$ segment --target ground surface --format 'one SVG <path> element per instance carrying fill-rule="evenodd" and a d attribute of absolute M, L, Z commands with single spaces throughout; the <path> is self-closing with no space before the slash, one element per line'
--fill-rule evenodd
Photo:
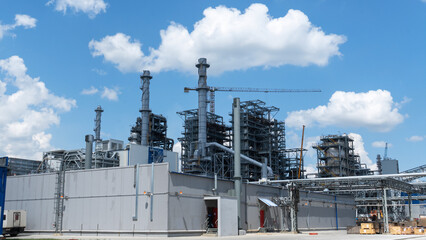
<path fill-rule="evenodd" d="M 233 239 L 250 240 L 261 239 L 276 240 L 280 239 L 297 240 L 301 239 L 318 240 L 357 239 L 372 239 L 376 240 L 385 239 L 399 240 L 406 239 L 412 239 L 419 240 L 426 239 L 426 235 L 370 235 L 346 234 L 346 231 L 317 231 L 318 235 L 309 235 L 310 232 L 304 232 L 300 234 L 282 233 L 255 233 L 249 234 L 242 236 L 222 237 L 219 239 Z M 164 239 L 174 239 L 178 240 L 187 239 L 191 240 L 206 239 L 210 239 L 217 238 L 212 236 L 190 237 L 162 238 L 163 237 L 129 237 L 107 236 L 80 236 L 66 235 L 62 236 L 46 235 L 34 235 L 22 234 L 17 237 L 13 238 L 6 238 L 15 240 L 20 239 L 82 239 L 109 239 L 113 240 L 132 239 L 132 240 L 145 239 L 159 240 Z"/>

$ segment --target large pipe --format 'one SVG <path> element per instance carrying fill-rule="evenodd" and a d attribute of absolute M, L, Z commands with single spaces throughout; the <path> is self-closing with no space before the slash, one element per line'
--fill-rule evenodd
<path fill-rule="evenodd" d="M 214 142 L 210 142 L 206 144 L 206 147 L 214 146 L 230 153 L 234 155 L 235 151 L 218 143 Z M 265 165 L 261 163 L 242 154 L 240 154 L 240 158 L 249 163 L 250 164 L 257 166 L 261 168 Z M 266 167 L 268 175 L 268 176 L 272 176 L 273 174 L 272 168 L 268 166 Z"/>
<path fill-rule="evenodd" d="M 96 141 L 95 149 L 96 151 L 100 151 L 102 148 L 102 141 L 100 137 L 101 129 L 101 116 L 103 111 L 105 111 L 100 107 L 102 106 L 98 106 L 95 110 L 96 114 L 95 123 L 95 129 L 94 127 L 95 136 L 94 141 Z"/>
<path fill-rule="evenodd" d="M 198 69 L 199 80 L 198 81 L 198 88 L 196 89 L 198 92 L 198 156 L 202 158 L 206 156 L 206 152 L 207 134 L 207 94 L 208 90 L 207 81 L 207 76 L 206 72 L 210 65 L 207 62 L 206 58 L 200 58 L 196 66 Z"/>
<path fill-rule="evenodd" d="M 241 226 L 240 221 L 241 223 L 241 165 L 241 154 L 240 123 L 240 98 L 234 98 L 233 105 L 233 120 L 234 124 L 233 135 L 234 157 L 234 179 L 235 191 L 237 198 L 237 205 L 238 225 L 239 230 Z"/>
<path fill-rule="evenodd" d="M 152 76 L 150 75 L 150 71 L 144 70 L 142 76 L 140 76 L 141 81 L 141 85 L 140 89 L 142 90 L 142 107 L 140 112 L 141 112 L 142 123 L 141 128 L 141 145 L 146 146 L 148 145 L 148 140 L 149 120 L 149 116 L 150 112 L 149 105 L 149 89 L 150 79 L 152 79 Z"/>
<path fill-rule="evenodd" d="M 309 182 L 324 181 L 324 180 L 328 181 L 349 180 L 366 180 L 377 179 L 377 180 L 381 179 L 392 178 L 413 177 L 426 177 L 426 172 L 422 173 L 410 173 L 396 174 L 376 175 L 357 176 L 339 177 L 322 178 L 306 179 L 285 180 L 272 180 L 269 182 L 274 183 L 285 183 L 296 182 L 294 183 L 303 182 Z"/>
<path fill-rule="evenodd" d="M 92 158 L 93 146 L 94 136 L 92 135 L 86 135 L 85 138 L 86 143 L 85 156 L 85 169 L 91 169 L 92 167 Z"/>

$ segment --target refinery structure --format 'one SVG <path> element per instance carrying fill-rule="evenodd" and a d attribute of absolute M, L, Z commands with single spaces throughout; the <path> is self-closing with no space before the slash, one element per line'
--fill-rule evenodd
<path fill-rule="evenodd" d="M 198 87 L 184 91 L 196 90 L 198 96 L 198 107 L 176 113 L 182 118 L 182 135 L 178 139 L 181 144 L 180 154 L 173 152 L 174 140 L 167 136 L 167 119 L 160 114 L 152 113 L 150 107 L 150 82 L 153 77 L 149 71 L 143 71 L 141 78 L 142 105 L 140 115 L 131 128 L 128 142 L 114 139 L 101 139 L 101 122 L 103 109 L 99 106 L 95 109 L 94 135 L 85 135 L 85 148 L 72 150 L 55 150 L 44 153 L 41 161 L 9 158 L 9 176 L 7 180 L 5 209 L 23 209 L 27 211 L 27 231 L 39 233 L 139 235 L 174 236 L 197 235 L 212 233 L 219 236 L 236 235 L 246 232 L 342 229 L 356 225 L 357 220 L 368 218 L 372 211 L 380 212 L 378 218 L 384 232 L 389 232 L 389 223 L 414 219 L 425 213 L 426 186 L 412 181 L 426 176 L 425 165 L 400 173 L 397 160 L 378 156 L 377 161 L 378 170 L 374 171 L 363 164 L 354 146 L 354 140 L 347 134 L 322 136 L 319 142 L 313 146 L 317 153 L 317 171 L 311 179 L 305 171 L 303 156 L 306 149 L 302 148 L 286 148 L 285 122 L 275 118 L 279 109 L 260 100 L 241 101 L 237 97 L 229 104 L 231 116 L 220 116 L 214 112 L 214 91 L 259 92 L 314 92 L 318 90 L 298 90 L 231 88 L 212 87 L 207 84 L 208 61 L 201 57 L 196 65 L 198 72 Z"/>

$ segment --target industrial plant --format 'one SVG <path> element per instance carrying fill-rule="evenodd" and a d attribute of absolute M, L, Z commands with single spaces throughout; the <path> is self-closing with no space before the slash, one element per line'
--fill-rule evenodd
<path fill-rule="evenodd" d="M 95 109 L 94 134 L 84 136 L 85 148 L 66 150 L 61 149 L 45 152 L 39 161 L 4 157 L 8 167 L 8 174 L 4 209 L 20 209 L 26 211 L 26 232 L 90 235 L 147 236 L 194 236 L 206 234 L 221 236 L 233 236 L 256 232 L 292 232 L 326 230 L 346 230 L 350 233 L 388 233 L 394 231 L 414 231 L 418 228 L 426 227 L 426 184 L 415 180 L 426 176 L 426 164 L 400 173 L 397 160 L 389 158 L 387 154 L 377 157 L 378 170 L 369 169 L 361 160 L 354 145 L 354 139 L 345 134 L 323 136 L 312 147 L 317 153 L 317 173 L 307 174 L 304 162 L 305 149 L 302 141 L 300 148 L 288 148 L 286 144 L 286 131 L 285 122 L 274 117 L 280 109 L 258 99 L 245 101 L 235 98 L 229 104 L 229 116 L 221 116 L 215 113 L 215 91 L 256 92 L 316 92 L 320 90 L 309 90 L 230 88 L 212 87 L 207 84 L 207 73 L 210 66 L 205 58 L 200 58 L 195 66 L 198 71 L 198 86 L 194 88 L 184 88 L 185 92 L 196 91 L 198 95 L 198 106 L 194 101 L 194 108 L 178 112 L 182 120 L 181 138 L 177 138 L 181 145 L 180 153 L 173 152 L 174 140 L 167 135 L 168 127 L 167 118 L 150 110 L 150 81 L 154 76 L 146 69 L 140 77 L 142 101 L 140 115 L 130 129 L 128 141 L 101 138 L 102 113 L 107 110 L 99 106 Z M 412 230 L 405 230 L 407 225 Z"/>

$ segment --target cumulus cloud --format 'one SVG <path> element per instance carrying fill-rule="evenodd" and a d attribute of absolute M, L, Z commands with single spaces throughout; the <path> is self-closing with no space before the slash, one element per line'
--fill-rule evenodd
<path fill-rule="evenodd" d="M 347 135 L 355 141 L 353 142 L 355 153 L 359 155 L 361 163 L 366 164 L 368 168 L 372 169 L 373 170 L 377 170 L 377 165 L 369 158 L 368 153 L 365 149 L 364 144 L 364 142 L 361 135 L 355 133 L 351 133 Z"/>
<path fill-rule="evenodd" d="M 424 140 L 424 136 L 412 136 L 406 140 L 412 142 L 417 142 L 422 141 Z"/>
<path fill-rule="evenodd" d="M 286 121 L 287 126 L 292 127 L 300 127 L 303 125 L 311 126 L 318 125 L 322 127 L 334 125 L 345 127 L 364 127 L 373 131 L 380 132 L 387 132 L 391 130 L 396 126 L 404 121 L 404 116 L 399 113 L 399 109 L 397 108 L 389 91 L 380 90 L 361 93 L 337 91 L 331 96 L 327 105 L 321 105 L 312 109 L 289 112 Z"/>
<path fill-rule="evenodd" d="M 6 24 L 4 25 L 0 24 L 0 39 L 2 39 L 4 35 L 8 33 L 18 27 L 24 27 L 25 29 L 37 27 L 36 26 L 37 19 L 31 17 L 28 15 L 20 14 L 16 14 L 15 17 L 15 23 L 13 24 Z M 15 35 L 13 34 L 12 34 L 13 36 Z"/>
<path fill-rule="evenodd" d="M 104 88 L 101 94 L 102 99 L 103 98 L 105 98 L 112 101 L 116 101 L 118 100 L 118 96 L 120 93 L 118 89 L 112 89 L 105 87 Z"/>
<path fill-rule="evenodd" d="M 94 18 L 98 14 L 102 12 L 106 12 L 106 10 L 107 4 L 103 1 L 105 0 L 51 0 L 46 4 L 49 5 L 54 5 L 56 11 L 61 11 L 65 14 L 69 8 L 75 12 L 82 12 L 86 14 L 88 14 L 89 18 Z"/>
<path fill-rule="evenodd" d="M 102 40 L 98 41 L 92 40 L 89 43 L 89 48 L 93 57 L 100 56 L 104 56 L 105 61 L 112 62 L 120 71 L 124 72 L 128 72 L 137 71 L 141 69 L 141 65 L 143 57 L 143 54 L 141 50 L 141 44 L 136 40 L 132 41 L 129 36 L 122 33 L 118 33 L 112 36 L 105 36 Z"/>
<path fill-rule="evenodd" d="M 48 90 L 43 82 L 38 78 L 33 78 L 26 74 L 27 69 L 22 58 L 15 56 L 9 58 L 0 60 L 0 69 L 4 78 L 0 80 L 0 113 L 0 130 L 2 133 L 0 136 L 0 155 L 4 155 L 27 158 L 41 159 L 41 152 L 51 150 L 50 141 L 52 137 L 47 131 L 52 125 L 59 125 L 61 113 L 69 111 L 76 106 L 76 101 L 57 96 Z M 6 93 L 9 89 L 10 93 Z"/>
<path fill-rule="evenodd" d="M 378 148 L 385 148 L 386 146 L 386 142 L 384 141 L 376 141 L 372 143 L 372 146 Z M 392 147 L 392 144 L 391 143 L 387 143 L 388 147 Z"/>
<path fill-rule="evenodd" d="M 81 93 L 81 94 L 86 95 L 92 95 L 98 93 L 99 90 L 96 88 L 92 86 L 88 89 L 83 89 Z"/>
<path fill-rule="evenodd" d="M 299 66 L 317 65 L 322 66 L 326 65 L 331 57 L 341 55 L 338 47 L 346 41 L 346 37 L 342 35 L 327 34 L 319 27 L 314 26 L 302 11 L 290 9 L 284 17 L 274 18 L 268 14 L 268 8 L 262 4 L 252 4 L 243 13 L 237 9 L 223 6 L 205 9 L 203 13 L 204 17 L 195 23 L 191 32 L 185 26 L 173 22 L 164 30 L 160 30 L 161 42 L 158 48 L 149 48 L 149 55 L 144 55 L 140 48 L 141 44 L 137 40 L 131 41 L 130 36 L 119 33 L 113 36 L 107 36 L 100 41 L 92 40 L 89 46 L 94 57 L 103 55 L 105 60 L 114 64 L 121 71 L 139 71 L 143 68 L 156 72 L 172 70 L 194 73 L 194 63 L 201 57 L 206 57 L 211 65 L 209 72 L 213 74 L 219 74 L 225 71 L 242 70 L 254 67 L 277 67 L 288 64 Z"/>

